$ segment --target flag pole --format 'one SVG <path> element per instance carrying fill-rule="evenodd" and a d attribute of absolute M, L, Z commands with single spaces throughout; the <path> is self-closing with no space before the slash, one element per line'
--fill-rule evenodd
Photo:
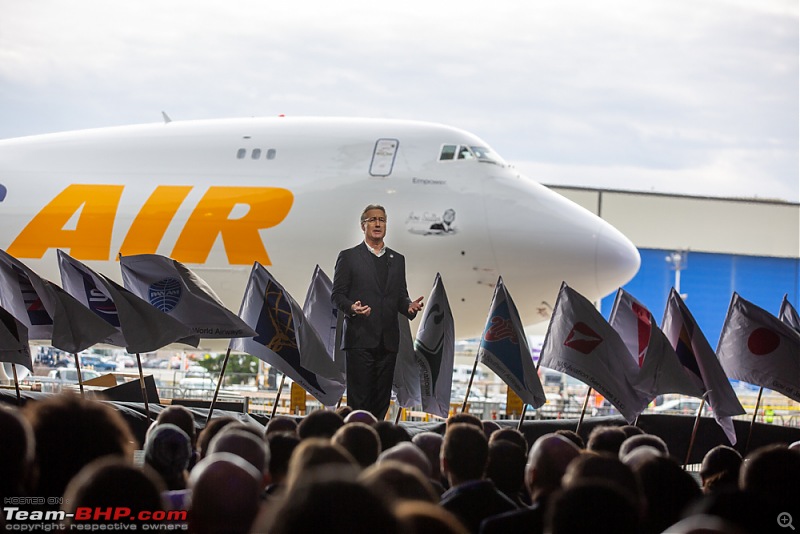
<path fill-rule="evenodd" d="M 270 420 L 275 417 L 281 394 L 284 385 L 286 374 L 282 373 L 281 380 L 279 384 L 278 389 L 273 407 L 270 418 Z"/>
<path fill-rule="evenodd" d="M 683 465 L 684 471 L 688 465 L 698 429 L 702 411 L 704 407 L 706 400 L 706 395 L 711 391 L 707 392 L 701 398 L 701 403 L 698 409 L 689 444 L 686 457 Z"/>
<path fill-rule="evenodd" d="M 527 410 L 528 404 L 524 402 L 522 412 L 517 428 L 517 430 L 521 431 Z M 537 375 L 540 368 L 541 362 L 541 357 L 537 361 L 535 368 Z"/>
<path fill-rule="evenodd" d="M 476 355 L 472 370 L 468 384 L 465 396 L 461 409 L 461 413 L 465 413 L 468 402 L 468 400 L 477 367 L 480 351 Z"/>
<path fill-rule="evenodd" d="M 81 398 L 85 398 L 84 386 L 83 384 L 81 370 L 80 366 L 79 357 L 77 353 L 72 353 L 75 359 L 76 367 L 76 371 L 80 390 Z"/>
<path fill-rule="evenodd" d="M 402 406 L 398 406 L 398 409 L 397 414 L 395 418 L 394 424 L 396 425 L 399 424 L 400 419 L 404 409 Z"/>
<path fill-rule="evenodd" d="M 149 426 L 152 421 L 149 406 L 149 401 L 146 389 L 145 381 L 143 375 L 142 363 L 141 360 L 140 353 L 136 353 L 139 375 L 140 385 L 146 413 Z"/>
<path fill-rule="evenodd" d="M 587 391 L 583 405 L 579 420 L 575 432 L 578 433 L 582 424 L 584 417 L 586 409 L 588 405 L 589 398 L 592 392 L 592 387 L 590 386 Z"/>
<path fill-rule="evenodd" d="M 16 368 L 16 364 L 11 363 L 13 374 L 17 399 L 18 406 L 22 406 L 20 389 L 19 385 L 18 376 Z"/>
<path fill-rule="evenodd" d="M 744 452 L 745 456 L 749 450 L 752 434 L 762 396 L 763 390 L 763 385 L 759 390 L 755 407 L 746 443 Z"/>
<path fill-rule="evenodd" d="M 341 406 L 344 396 L 342 395 L 339 399 L 336 405 L 336 409 L 338 410 Z"/>
<path fill-rule="evenodd" d="M 206 427 L 211 419 L 215 405 L 222 382 L 224 378 L 224 374 L 228 363 L 231 350 L 230 346 L 229 346 L 226 353 L 218 382 L 210 405 L 209 410 L 206 421 Z"/>

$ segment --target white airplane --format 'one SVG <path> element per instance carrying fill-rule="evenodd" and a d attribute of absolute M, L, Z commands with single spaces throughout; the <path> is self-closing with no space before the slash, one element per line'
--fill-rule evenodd
<path fill-rule="evenodd" d="M 252 264 L 258 260 L 301 302 L 317 263 L 331 276 L 338 252 L 363 240 L 358 218 L 367 203 L 384 204 L 388 217 L 387 245 L 406 255 L 409 295 L 427 297 L 437 271 L 441 273 L 452 308 L 459 339 L 483 332 L 495 284 L 500 274 L 512 294 L 525 325 L 547 320 L 562 280 L 590 299 L 601 298 L 632 278 L 641 263 L 635 246 L 610 224 L 518 172 L 502 160 L 484 141 L 465 131 L 438 124 L 397 120 L 275 117 L 262 119 L 182 121 L 41 135 L 0 141 L 0 247 L 52 281 L 59 282 L 56 250 L 60 248 L 100 272 L 120 281 L 118 254 L 159 253 L 185 263 L 207 281 L 228 307 L 237 312 Z"/>

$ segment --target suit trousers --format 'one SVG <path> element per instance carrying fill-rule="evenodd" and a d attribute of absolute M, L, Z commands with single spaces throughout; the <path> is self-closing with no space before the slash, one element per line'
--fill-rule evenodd
<path fill-rule="evenodd" d="M 379 421 L 384 419 L 389 407 L 395 364 L 397 356 L 397 352 L 387 352 L 382 343 L 377 348 L 369 349 L 348 349 L 346 362 L 347 382 L 347 393 L 348 405 L 355 410 L 366 410 L 373 414 Z"/>

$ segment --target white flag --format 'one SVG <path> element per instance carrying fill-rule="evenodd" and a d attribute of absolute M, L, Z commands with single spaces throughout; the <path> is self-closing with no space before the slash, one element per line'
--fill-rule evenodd
<path fill-rule="evenodd" d="M 9 311 L 26 326 L 31 325 L 29 331 L 30 339 L 43 340 L 50 340 L 52 346 L 61 350 L 75 354 L 105 340 L 116 332 L 116 329 L 87 309 L 74 298 L 58 286 L 42 278 L 20 261 L 0 249 L 0 291 L 5 306 L 10 302 Z"/>
<path fill-rule="evenodd" d="M 623 416 L 629 423 L 646 407 L 647 401 L 633 386 L 639 371 L 638 366 L 619 335 L 605 320 L 593 304 L 566 284 L 562 284 L 540 354 L 541 365 L 569 375 L 587 384 L 604 396 Z"/>
<path fill-rule="evenodd" d="M 256 262 L 253 267 L 242 302 L 239 315 L 258 335 L 252 338 L 236 338 L 231 340 L 230 346 L 232 350 L 253 355 L 279 370 L 298 384 L 325 406 L 333 406 L 340 400 L 345 388 L 343 375 L 335 381 L 310 371 L 301 364 L 301 352 L 308 352 L 308 358 L 329 358 L 325 346 L 317 333 L 304 318 L 300 307 L 287 291 L 279 284 L 263 266 Z"/>
<path fill-rule="evenodd" d="M 678 293 L 672 288 L 670 293 L 662 322 L 662 329 L 677 355 L 683 367 L 689 372 L 692 379 L 708 393 L 708 401 L 715 419 L 725 432 L 731 444 L 735 445 L 737 440 L 732 417 L 746 413 L 742 407 L 717 357 L 688 309 Z"/>
<path fill-rule="evenodd" d="M 680 363 L 677 355 L 664 334 L 657 325 L 650 311 L 629 293 L 619 288 L 612 310 L 609 323 L 620 336 L 640 370 L 633 382 L 634 388 L 641 393 L 648 402 L 660 394 L 675 393 L 698 397 L 702 397 L 704 390 L 688 376 L 688 372 Z"/>
<path fill-rule="evenodd" d="M 734 293 L 722 331 L 717 349 L 717 357 L 729 378 L 745 381 L 777 391 L 796 401 L 800 401 L 800 334 L 761 308 L 751 303 Z"/>
<path fill-rule="evenodd" d="M 540 407 L 547 401 L 532 359 L 532 354 L 515 305 L 500 276 L 496 285 L 485 329 L 482 335 L 478 353 L 479 360 L 493 371 L 526 403 L 535 408 Z"/>
<path fill-rule="evenodd" d="M 25 325 L 4 308 L 0 307 L 0 362 L 7 362 L 24 366 L 33 373 L 34 372 L 28 340 L 28 332 Z"/>
<path fill-rule="evenodd" d="M 307 293 L 303 308 L 303 314 L 307 322 L 318 334 L 328 354 L 328 358 L 318 358 L 314 352 L 301 352 L 301 365 L 312 372 L 337 380 L 342 381 L 346 372 L 345 353 L 337 342 L 337 328 L 341 320 L 338 310 L 331 302 L 332 282 L 325 272 L 317 265 L 314 271 Z"/>
<path fill-rule="evenodd" d="M 415 341 L 415 354 L 419 370 L 421 401 L 422 407 L 425 412 L 446 418 L 449 414 L 455 346 L 454 321 L 445 289 L 439 273 L 437 273 L 432 290 L 423 313 Z"/>
<path fill-rule="evenodd" d="M 779 314 L 779 318 L 783 323 L 788 325 L 796 331 L 800 333 L 800 316 L 796 310 L 788 300 L 788 295 L 784 295 Z"/>
<path fill-rule="evenodd" d="M 143 254 L 119 257 L 124 286 L 128 290 L 191 329 L 193 333 L 201 338 L 215 339 L 239 337 L 251 337 L 257 334 L 237 316 L 226 308 L 208 284 L 180 262 L 157 254 Z"/>
<path fill-rule="evenodd" d="M 121 286 L 59 250 L 58 256 L 63 288 L 85 306 L 114 327 L 117 331 L 104 342 L 123 347 L 130 353 L 152 352 L 174 342 L 186 343 L 196 347 L 199 341 L 189 328 L 170 316 L 152 306 Z"/>

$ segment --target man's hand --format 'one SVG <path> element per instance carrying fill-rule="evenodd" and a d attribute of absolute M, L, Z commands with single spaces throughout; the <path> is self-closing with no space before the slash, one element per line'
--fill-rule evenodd
<path fill-rule="evenodd" d="M 355 301 L 351 307 L 352 310 L 355 314 L 360 315 L 369 316 L 371 312 L 370 306 L 361 304 L 361 301 Z"/>
<path fill-rule="evenodd" d="M 412 302 L 411 302 L 408 308 L 408 313 L 412 315 L 416 315 L 420 311 L 421 311 L 424 306 L 422 302 L 423 298 L 422 296 Z"/>

